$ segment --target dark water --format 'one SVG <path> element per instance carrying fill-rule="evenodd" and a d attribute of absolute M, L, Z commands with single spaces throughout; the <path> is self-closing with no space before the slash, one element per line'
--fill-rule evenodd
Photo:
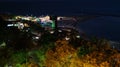
<path fill-rule="evenodd" d="M 78 26 L 79 28 L 80 29 L 85 32 L 88 36 L 96 36 L 102 38 L 106 38 L 110 40 L 116 41 L 120 41 L 120 17 L 114 17 L 108 16 L 105 16 L 97 18 L 81 23 L 80 22 Z"/>

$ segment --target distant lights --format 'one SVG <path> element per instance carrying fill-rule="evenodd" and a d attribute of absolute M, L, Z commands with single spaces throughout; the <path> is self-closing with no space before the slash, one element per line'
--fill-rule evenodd
<path fill-rule="evenodd" d="M 35 39 L 39 39 L 39 37 L 35 37 Z"/>
<path fill-rule="evenodd" d="M 23 29 L 24 28 L 24 24 L 20 22 L 18 22 L 18 29 Z"/>
<path fill-rule="evenodd" d="M 65 17 L 57 17 L 57 19 L 58 21 L 64 18 Z"/>
<path fill-rule="evenodd" d="M 58 30 L 58 32 L 62 32 L 62 30 Z"/>
<path fill-rule="evenodd" d="M 46 16 L 45 18 L 46 20 L 50 20 L 50 16 Z"/>
<path fill-rule="evenodd" d="M 13 24 L 8 24 L 7 27 L 15 26 Z"/>
<path fill-rule="evenodd" d="M 79 34 L 78 36 L 77 34 L 76 38 L 80 38 Z"/>
<path fill-rule="evenodd" d="M 24 23 L 25 28 L 26 27 L 28 27 L 30 26 L 26 23 Z"/>
<path fill-rule="evenodd" d="M 61 18 L 59 17 L 57 18 L 58 22 Z"/>
<path fill-rule="evenodd" d="M 6 19 L 9 21 L 17 21 L 14 19 Z"/>
<path fill-rule="evenodd" d="M 47 16 L 39 18 L 41 21 L 42 22 L 46 21 L 49 22 L 50 20 L 50 16 Z"/>
<path fill-rule="evenodd" d="M 16 16 L 15 19 L 21 19 L 23 17 L 19 16 Z"/>
<path fill-rule="evenodd" d="M 18 26 L 18 24 L 14 24 L 14 26 Z"/>
<path fill-rule="evenodd" d="M 55 31 L 50 31 L 51 34 L 55 33 L 53 32 Z"/>
<path fill-rule="evenodd" d="M 36 39 L 37 41 L 40 37 L 37 36 L 32 38 L 35 40 Z"/>
<path fill-rule="evenodd" d="M 70 38 L 69 37 L 65 37 L 65 40 L 70 40 Z"/>

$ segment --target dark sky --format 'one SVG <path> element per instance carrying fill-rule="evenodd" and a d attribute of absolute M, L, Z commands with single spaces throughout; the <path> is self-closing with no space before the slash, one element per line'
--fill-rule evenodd
<path fill-rule="evenodd" d="M 92 13 L 96 14 L 94 13 L 100 14 L 115 15 L 119 15 L 120 17 L 120 8 L 119 8 L 120 6 L 119 1 L 115 1 L 115 0 L 114 1 L 102 0 L 0 0 L 0 13 L 4 12 L 19 14 L 32 14 L 36 15 L 41 14 L 57 14 L 62 15 L 60 14 L 67 15 L 78 15 L 82 13 Z"/>
<path fill-rule="evenodd" d="M 0 0 L 1 1 L 74 1 L 72 0 Z M 76 1 L 83 1 L 81 2 L 86 1 L 90 1 L 88 0 L 73 0 Z M 93 1 L 97 1 L 95 0 L 90 0 Z"/>

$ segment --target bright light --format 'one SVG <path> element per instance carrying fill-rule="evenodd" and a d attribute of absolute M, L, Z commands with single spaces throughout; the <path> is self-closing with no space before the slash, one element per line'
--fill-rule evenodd
<path fill-rule="evenodd" d="M 39 39 L 39 37 L 35 37 L 35 39 Z"/>
<path fill-rule="evenodd" d="M 48 16 L 45 17 L 46 20 L 50 20 L 50 17 Z"/>
<path fill-rule="evenodd" d="M 50 21 L 50 17 L 48 16 L 44 16 L 46 17 L 39 18 L 42 22 L 46 21 Z"/>
<path fill-rule="evenodd" d="M 7 25 L 8 27 L 13 26 L 13 24 L 9 24 Z"/>
<path fill-rule="evenodd" d="M 29 25 L 25 23 L 24 25 L 25 27 L 29 27 Z"/>
<path fill-rule="evenodd" d="M 55 31 L 50 31 L 51 34 L 55 33 L 53 32 Z"/>
<path fill-rule="evenodd" d="M 75 37 L 80 38 L 80 36 L 78 35 Z"/>
<path fill-rule="evenodd" d="M 14 26 L 18 26 L 18 24 L 14 24 Z"/>
<path fill-rule="evenodd" d="M 45 21 L 45 18 L 40 18 L 42 23 L 43 22 Z"/>
<path fill-rule="evenodd" d="M 70 38 L 66 37 L 65 38 L 66 40 L 70 40 Z"/>
<path fill-rule="evenodd" d="M 64 18 L 65 17 L 57 17 L 57 19 L 58 21 Z"/>
<path fill-rule="evenodd" d="M 57 19 L 58 21 L 61 20 L 61 17 L 58 17 Z"/>
<path fill-rule="evenodd" d="M 18 22 L 18 27 L 19 29 L 23 29 L 24 28 L 24 24 L 20 22 Z"/>
<path fill-rule="evenodd" d="M 37 35 L 36 37 L 31 37 L 35 40 L 36 38 L 38 41 L 39 37 Z"/>
<path fill-rule="evenodd" d="M 22 17 L 21 16 L 17 16 L 14 18 L 18 19 Z"/>

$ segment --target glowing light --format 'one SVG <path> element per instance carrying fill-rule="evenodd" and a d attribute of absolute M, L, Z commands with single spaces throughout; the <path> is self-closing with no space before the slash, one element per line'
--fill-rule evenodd
<path fill-rule="evenodd" d="M 62 18 L 58 17 L 57 20 L 60 20 Z"/>
<path fill-rule="evenodd" d="M 64 18 L 65 17 L 57 17 L 57 19 L 58 21 Z"/>
<path fill-rule="evenodd" d="M 39 37 L 35 37 L 35 39 L 39 39 Z"/>
<path fill-rule="evenodd" d="M 18 26 L 18 24 L 14 24 L 14 26 Z"/>
<path fill-rule="evenodd" d="M 19 29 L 23 29 L 24 28 L 24 24 L 19 22 L 18 23 L 18 27 Z"/>
<path fill-rule="evenodd" d="M 65 37 L 65 40 L 70 40 L 70 38 L 69 37 Z"/>
<path fill-rule="evenodd" d="M 13 26 L 13 24 L 9 24 L 7 25 L 8 27 Z"/>
<path fill-rule="evenodd" d="M 75 37 L 80 38 L 80 36 L 78 35 Z"/>
<path fill-rule="evenodd" d="M 55 33 L 53 32 L 55 31 L 50 31 L 51 34 Z"/>
<path fill-rule="evenodd" d="M 62 30 L 58 30 L 58 32 L 62 32 Z"/>
<path fill-rule="evenodd" d="M 24 25 L 25 27 L 29 27 L 29 25 L 25 23 Z"/>
<path fill-rule="evenodd" d="M 35 39 L 33 40 L 37 40 L 41 37 L 36 36 L 31 38 Z"/>
<path fill-rule="evenodd" d="M 55 22 L 53 20 L 52 24 L 52 28 L 55 28 Z"/>
<path fill-rule="evenodd" d="M 50 17 L 48 16 L 45 17 L 46 20 L 50 20 Z"/>
<path fill-rule="evenodd" d="M 20 19 L 22 17 L 20 16 L 16 16 L 15 19 Z"/>

